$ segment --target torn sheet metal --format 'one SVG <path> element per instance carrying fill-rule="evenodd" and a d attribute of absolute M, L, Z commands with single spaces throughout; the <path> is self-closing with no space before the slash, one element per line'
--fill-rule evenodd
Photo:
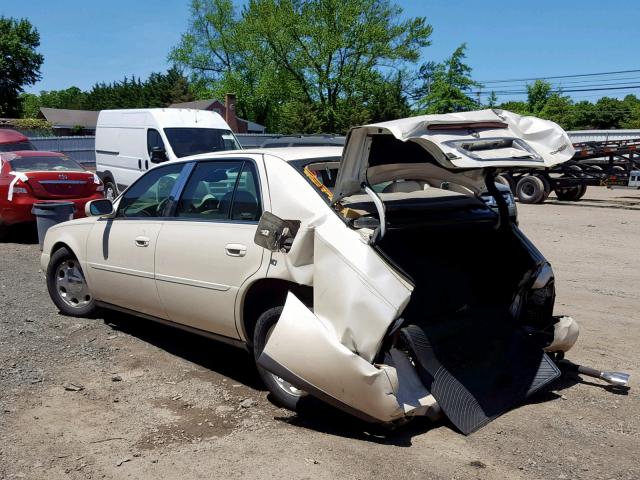
<path fill-rule="evenodd" d="M 353 128 L 349 133 L 334 191 L 334 202 L 360 191 L 362 183 L 367 181 L 372 142 L 372 137 L 379 135 L 389 135 L 402 142 L 414 141 L 425 150 L 425 165 L 432 158 L 443 167 L 449 169 L 480 169 L 488 167 L 507 168 L 546 168 L 572 159 L 574 152 L 570 139 L 561 127 L 552 122 L 533 117 L 528 117 L 497 109 L 439 115 L 424 115 Z M 392 157 L 382 163 L 389 165 L 402 163 L 402 158 Z"/>
<path fill-rule="evenodd" d="M 579 334 L 579 326 L 572 317 L 566 316 L 562 316 L 554 326 L 554 337 L 552 342 L 549 346 L 545 348 L 545 351 L 550 352 L 560 352 L 558 351 L 566 352 L 570 350 L 577 341 Z"/>
<path fill-rule="evenodd" d="M 375 366 L 349 350 L 338 341 L 336 333 L 331 324 L 324 321 L 313 313 L 290 292 L 283 311 L 258 361 L 260 365 L 300 388 L 344 410 L 368 421 L 389 422 L 404 416 L 404 410 L 396 400 L 394 385 L 396 381 L 395 368 L 386 365 Z"/>
<path fill-rule="evenodd" d="M 314 313 L 326 323 L 332 326 L 340 342 L 350 350 L 371 363 L 379 350 L 382 340 L 390 325 L 401 313 L 409 302 L 413 287 L 398 275 L 362 238 L 358 232 L 345 228 L 343 223 L 336 217 L 332 217 L 315 229 L 314 256 Z"/>

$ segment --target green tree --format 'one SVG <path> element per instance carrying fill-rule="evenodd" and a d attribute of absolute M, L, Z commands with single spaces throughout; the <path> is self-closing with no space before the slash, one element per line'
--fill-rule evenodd
<path fill-rule="evenodd" d="M 487 99 L 487 105 L 489 108 L 493 108 L 497 105 L 497 101 L 498 99 L 496 94 L 495 91 L 491 91 L 491 92 L 488 98 Z"/>
<path fill-rule="evenodd" d="M 473 110 L 479 107 L 478 103 L 469 96 L 472 88 L 481 86 L 470 78 L 471 68 L 462 61 L 466 58 L 466 44 L 461 44 L 445 62 L 430 65 L 431 69 L 428 76 L 423 79 L 422 91 L 426 91 L 426 95 L 418 101 L 418 105 L 423 109 L 424 113 L 446 113 Z"/>
<path fill-rule="evenodd" d="M 422 17 L 401 20 L 401 7 L 384 0 L 250 0 L 240 13 L 236 11 L 231 0 L 192 0 L 190 26 L 170 55 L 171 60 L 188 69 L 197 78 L 208 78 L 213 92 L 234 91 L 239 95 L 238 111 L 252 120 L 267 124 L 270 129 L 279 129 L 291 122 L 290 114 L 304 111 L 304 117 L 315 116 L 302 131 L 315 130 L 317 124 L 322 131 L 344 131 L 349 125 L 346 120 L 353 117 L 356 100 L 365 94 L 362 89 L 366 82 L 382 72 L 397 69 L 405 62 L 415 62 L 419 57 L 420 49 L 428 45 L 432 29 Z"/>
<path fill-rule="evenodd" d="M 602 97 L 595 103 L 593 120 L 594 122 L 594 127 L 598 129 L 610 129 L 619 128 L 623 122 L 625 117 L 631 113 L 626 105 L 621 101 L 617 99 L 608 97 Z"/>
<path fill-rule="evenodd" d="M 32 85 L 40 79 L 40 68 L 44 60 L 43 56 L 35 50 L 40 44 L 40 37 L 38 32 L 27 19 L 19 20 L 0 16 L 0 116 L 11 117 L 17 117 L 20 113 L 20 102 L 19 95 L 25 86 Z"/>
<path fill-rule="evenodd" d="M 569 97 L 561 95 L 560 93 L 554 93 L 548 97 L 544 106 L 538 113 L 540 117 L 557 123 L 565 129 L 569 129 L 573 128 L 575 123 L 573 107 L 573 103 Z"/>
<path fill-rule="evenodd" d="M 552 88 L 551 84 L 543 80 L 537 80 L 532 84 L 527 85 L 527 97 L 528 109 L 531 114 L 536 115 L 545 107 L 546 103 L 552 94 Z"/>
<path fill-rule="evenodd" d="M 499 108 L 505 110 L 513 112 L 522 115 L 530 115 L 529 107 L 527 102 L 519 101 L 507 101 L 499 105 Z"/>

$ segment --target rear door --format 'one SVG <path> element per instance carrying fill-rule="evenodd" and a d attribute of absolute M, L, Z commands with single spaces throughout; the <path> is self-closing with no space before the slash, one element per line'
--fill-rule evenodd
<path fill-rule="evenodd" d="M 171 195 L 186 164 L 176 163 L 156 168 L 144 176 L 125 192 L 118 203 L 115 218 L 101 219 L 95 222 L 87 241 L 88 279 L 95 297 L 100 301 L 161 318 L 167 318 L 167 314 L 160 301 L 155 283 L 155 270 L 154 265 L 158 236 L 162 228 L 166 209 L 170 204 Z"/>
<path fill-rule="evenodd" d="M 188 180 L 172 217 L 167 219 L 158 239 L 156 254 L 156 274 L 157 290 L 170 320 L 196 328 L 231 338 L 239 338 L 235 322 L 235 301 L 239 290 L 245 281 L 258 271 L 262 264 L 264 250 L 252 242 L 264 204 L 259 176 L 259 166 L 256 161 L 248 159 L 218 159 L 198 162 Z"/>

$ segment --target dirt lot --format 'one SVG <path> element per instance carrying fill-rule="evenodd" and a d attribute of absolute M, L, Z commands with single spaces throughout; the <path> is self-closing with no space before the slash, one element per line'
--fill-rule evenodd
<path fill-rule="evenodd" d="M 554 265 L 558 284 L 557 313 L 570 313 L 581 325 L 581 339 L 569 357 L 578 362 L 632 373 L 632 387 L 628 394 L 616 394 L 594 380 L 571 378 L 558 381 L 551 392 L 541 394 L 466 438 L 446 425 L 417 422 L 391 433 L 376 430 L 326 407 L 300 417 L 271 404 L 244 352 L 140 319 L 114 314 L 94 319 L 77 319 L 60 316 L 48 297 L 39 264 L 39 250 L 32 242 L 0 242 L 0 478 L 71 478 L 263 478 L 576 479 L 640 479 L 640 315 L 640 192 L 591 188 L 580 203 L 562 203 L 552 198 L 544 205 L 520 205 L 521 226 Z"/>

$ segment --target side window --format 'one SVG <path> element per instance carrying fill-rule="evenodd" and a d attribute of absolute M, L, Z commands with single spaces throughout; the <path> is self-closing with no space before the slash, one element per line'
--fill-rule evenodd
<path fill-rule="evenodd" d="M 236 220 L 255 221 L 259 219 L 261 212 L 257 176 L 253 163 L 240 161 L 226 162 L 202 162 L 197 165 L 186 186 L 176 210 L 176 216 L 205 220 Z"/>
<path fill-rule="evenodd" d="M 124 193 L 122 198 L 119 203 L 116 217 L 138 218 L 159 217 L 164 215 L 165 208 L 168 204 L 170 194 L 185 164 L 178 163 L 172 164 L 150 170 L 147 174 L 144 175 Z"/>
<path fill-rule="evenodd" d="M 231 210 L 231 220 L 254 221 L 259 221 L 262 212 L 258 184 L 257 174 L 253 164 L 249 161 L 245 162 L 237 180 L 235 193 Z"/>
<path fill-rule="evenodd" d="M 162 138 L 157 130 L 152 129 L 148 129 L 147 134 L 147 148 L 149 156 L 151 156 L 152 149 L 155 147 L 161 147 L 164 151 L 165 147 Z"/>

